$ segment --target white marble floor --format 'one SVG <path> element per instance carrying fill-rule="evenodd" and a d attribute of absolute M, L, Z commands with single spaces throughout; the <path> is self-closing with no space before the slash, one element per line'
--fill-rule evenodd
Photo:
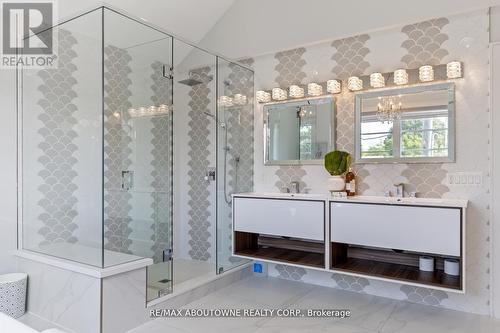
<path fill-rule="evenodd" d="M 253 332 L 320 332 L 361 333 L 375 332 L 392 333 L 449 333 L 496 333 L 500 332 L 500 320 L 494 320 L 486 317 L 433 307 L 388 299 L 379 297 L 273 278 L 251 277 L 221 289 L 185 306 L 184 308 L 223 309 L 234 308 L 245 309 L 261 308 L 328 309 L 349 309 L 352 313 L 351 317 L 343 319 L 320 318 L 161 318 L 153 320 L 129 332 L 131 333 L 196 332 L 213 333 L 236 332 L 240 333 Z"/>
<path fill-rule="evenodd" d="M 174 259 L 173 266 L 173 280 L 175 290 L 187 290 L 191 287 L 199 284 L 206 280 L 211 278 L 216 275 L 216 268 L 215 263 L 210 262 L 186 259 Z M 149 267 L 148 274 L 148 299 L 154 299 L 158 293 L 158 291 L 167 288 L 169 285 L 158 281 L 170 278 L 170 262 L 162 262 Z"/>

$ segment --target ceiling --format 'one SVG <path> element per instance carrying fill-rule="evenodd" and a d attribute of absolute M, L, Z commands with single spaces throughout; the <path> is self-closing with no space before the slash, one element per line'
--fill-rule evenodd
<path fill-rule="evenodd" d="M 360 33 L 452 14 L 478 8 L 484 8 L 494 5 L 500 5 L 500 0 L 421 0 L 410 7 L 406 1 L 396 0 L 364 0 L 360 1 L 330 0 L 148 0 L 107 0 L 105 4 L 131 14 L 174 35 L 205 48 L 235 59 L 247 56 L 254 56 L 309 44 L 324 40 L 347 37 Z M 57 0 L 59 19 L 67 18 L 105 3 L 95 0 Z M 128 29 L 114 29 L 115 34 L 110 39 L 125 47 L 137 45 L 137 41 L 148 35 L 154 41 L 155 35 L 135 28 Z M 180 63 L 189 53 L 193 53 L 191 47 L 177 48 L 175 63 Z"/>
<path fill-rule="evenodd" d="M 77 14 L 104 4 L 120 10 L 139 18 L 141 18 L 147 22 L 159 27 L 174 35 L 192 42 L 198 43 L 232 5 L 234 0 L 136 0 L 108 0 L 104 2 L 100 1 L 92 0 L 77 1 L 73 0 L 58 0 L 57 2 L 59 19 L 67 19 Z M 123 37 L 127 37 L 125 33 Z"/>
<path fill-rule="evenodd" d="M 260 55 L 288 49 L 321 41 L 337 39 L 396 26 L 418 22 L 429 19 L 492 6 L 500 5 L 500 0 L 421 0 L 417 1 L 397 0 L 360 0 L 356 1 L 338 0 L 236 0 L 202 41 L 201 45 L 219 52 L 231 58 Z"/>

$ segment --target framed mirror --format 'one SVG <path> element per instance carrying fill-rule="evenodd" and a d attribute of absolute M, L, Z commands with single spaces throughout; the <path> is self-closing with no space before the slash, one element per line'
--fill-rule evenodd
<path fill-rule="evenodd" d="M 440 83 L 442 84 L 423 85 L 399 89 L 390 89 L 357 94 L 355 99 L 356 119 L 356 148 L 355 159 L 357 163 L 386 163 L 390 162 L 415 163 L 455 162 L 455 91 L 453 83 Z"/>
<path fill-rule="evenodd" d="M 335 111 L 334 98 L 330 96 L 322 96 L 282 102 L 276 102 L 265 104 L 263 108 L 265 137 L 264 144 L 264 157 L 265 165 L 323 164 L 324 155 L 335 148 Z"/>

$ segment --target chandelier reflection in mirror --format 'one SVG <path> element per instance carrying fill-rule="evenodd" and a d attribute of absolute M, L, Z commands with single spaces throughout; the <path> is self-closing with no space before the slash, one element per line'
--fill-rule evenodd
<path fill-rule="evenodd" d="M 377 117 L 379 121 L 384 122 L 392 122 L 395 120 L 401 119 L 402 108 L 401 95 L 396 96 L 389 96 L 379 97 L 379 101 L 377 105 Z"/>

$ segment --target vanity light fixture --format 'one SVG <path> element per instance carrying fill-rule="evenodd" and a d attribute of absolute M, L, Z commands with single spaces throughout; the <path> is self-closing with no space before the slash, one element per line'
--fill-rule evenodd
<path fill-rule="evenodd" d="M 289 96 L 293 98 L 303 98 L 304 96 L 304 89 L 300 87 L 297 85 L 291 85 L 289 88 Z"/>
<path fill-rule="evenodd" d="M 360 78 L 356 76 L 353 76 L 348 78 L 348 89 L 352 91 L 358 91 L 363 89 L 363 82 Z"/>
<path fill-rule="evenodd" d="M 284 89 L 278 88 L 273 88 L 272 91 L 272 99 L 275 100 L 279 101 L 286 100 L 287 98 L 287 93 Z"/>
<path fill-rule="evenodd" d="M 144 117 L 161 115 L 170 113 L 169 112 L 169 106 L 164 104 L 162 104 L 158 106 L 153 105 L 146 107 L 131 108 L 127 110 L 129 115 L 131 118 Z"/>
<path fill-rule="evenodd" d="M 323 90 L 322 86 L 316 83 L 309 83 L 307 87 L 308 89 L 308 95 L 313 96 L 319 96 L 323 94 Z"/>
<path fill-rule="evenodd" d="M 168 105 L 162 104 L 160 104 L 157 110 L 158 113 L 161 114 L 167 114 L 169 112 L 169 108 Z"/>
<path fill-rule="evenodd" d="M 219 105 L 225 107 L 230 107 L 234 105 L 233 101 L 233 97 L 223 95 L 219 97 Z"/>
<path fill-rule="evenodd" d="M 432 66 L 428 65 L 424 65 L 419 68 L 419 78 L 421 82 L 429 82 L 434 80 L 434 70 Z"/>
<path fill-rule="evenodd" d="M 452 61 L 447 64 L 447 77 L 450 79 L 462 78 L 462 73 L 461 62 L 456 61 Z"/>
<path fill-rule="evenodd" d="M 242 106 L 243 105 L 247 104 L 247 96 L 246 96 L 242 94 L 235 94 L 233 98 L 234 104 Z"/>
<path fill-rule="evenodd" d="M 256 98 L 257 102 L 262 103 L 266 103 L 271 101 L 271 94 L 268 92 L 261 90 L 260 90 L 256 92 Z"/>
<path fill-rule="evenodd" d="M 329 93 L 336 94 L 341 93 L 341 82 L 338 80 L 332 79 L 334 80 L 328 80 L 327 83 L 327 90 Z"/>
<path fill-rule="evenodd" d="M 408 84 L 408 74 L 406 70 L 404 69 L 396 69 L 398 70 L 394 71 L 394 84 L 399 85 L 404 85 Z"/>
<path fill-rule="evenodd" d="M 381 73 L 377 72 L 376 73 L 372 73 L 370 76 L 370 83 L 371 87 L 376 88 L 381 88 L 385 87 L 385 79 L 383 75 Z"/>

